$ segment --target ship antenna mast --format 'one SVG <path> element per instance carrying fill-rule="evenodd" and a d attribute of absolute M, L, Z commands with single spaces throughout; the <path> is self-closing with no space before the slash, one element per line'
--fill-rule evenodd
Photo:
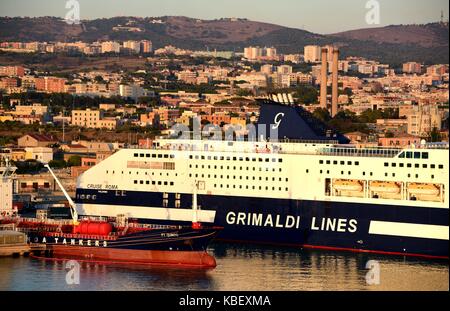
<path fill-rule="evenodd" d="M 46 167 L 49 171 L 62 191 L 64 195 L 68 201 L 69 202 L 72 219 L 74 224 L 77 224 L 78 222 L 78 215 L 76 210 L 76 206 L 75 204 L 58 179 L 48 164 L 45 164 L 44 167 Z"/>

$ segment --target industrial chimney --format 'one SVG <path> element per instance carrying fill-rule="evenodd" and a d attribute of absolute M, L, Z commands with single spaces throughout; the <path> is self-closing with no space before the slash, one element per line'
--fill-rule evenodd
<path fill-rule="evenodd" d="M 320 97 L 320 107 L 323 108 L 327 109 L 327 77 L 328 73 L 327 66 L 327 55 L 328 51 L 327 48 L 322 48 L 321 51 L 321 76 Z"/>
<path fill-rule="evenodd" d="M 338 69 L 339 49 L 334 47 L 333 51 L 332 72 L 332 97 L 331 116 L 333 117 L 337 114 L 338 104 Z"/>

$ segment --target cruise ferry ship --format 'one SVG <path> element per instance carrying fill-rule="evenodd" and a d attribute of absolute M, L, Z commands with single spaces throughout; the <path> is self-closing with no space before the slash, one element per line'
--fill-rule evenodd
<path fill-rule="evenodd" d="M 224 227 L 217 239 L 253 243 L 263 243 L 303 247 L 437 258 L 448 258 L 449 222 L 448 143 L 424 143 L 406 148 L 361 148 L 349 144 L 346 138 L 328 128 L 301 107 L 283 104 L 268 100 L 259 100 L 260 110 L 258 125 L 257 140 L 243 139 L 216 140 L 204 138 L 161 138 L 154 141 L 152 147 L 147 149 L 122 149 L 82 174 L 78 179 L 75 201 L 79 215 L 115 217 L 120 214 L 146 222 L 165 224 L 190 223 L 193 192 L 198 191 L 198 222 Z M 277 129 L 277 137 L 260 139 L 262 133 Z"/>

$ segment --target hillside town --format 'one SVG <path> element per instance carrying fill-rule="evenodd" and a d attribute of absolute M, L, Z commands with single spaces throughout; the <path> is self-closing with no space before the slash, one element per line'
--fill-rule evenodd
<path fill-rule="evenodd" d="M 2 42 L 0 47 L 3 52 L 15 53 L 95 55 L 99 57 L 135 57 L 144 60 L 144 67 L 134 70 L 115 68 L 110 70 L 42 71 L 32 66 L 0 64 L 0 132 L 0 150 L 2 157 L 11 160 L 18 168 L 17 194 L 58 191 L 49 173 L 41 173 L 44 163 L 57 168 L 71 191 L 75 190 L 75 180 L 81 173 L 105 159 L 119 149 L 129 147 L 151 148 L 153 139 L 157 136 L 167 134 L 174 123 L 192 127 L 192 120 L 197 119 L 202 124 L 212 124 L 225 129 L 231 125 L 239 125 L 245 128 L 246 124 L 257 121 L 259 108 L 254 99 L 267 97 L 271 94 L 289 94 L 296 105 L 301 105 L 316 117 L 345 134 L 353 143 L 368 146 L 399 147 L 426 142 L 448 141 L 449 64 L 423 64 L 412 61 L 395 67 L 372 60 L 355 57 L 339 58 L 339 47 L 309 45 L 297 54 L 280 54 L 275 47 L 248 46 L 240 53 L 229 51 L 192 51 L 169 46 L 154 50 L 151 40 L 121 42 L 111 41 L 90 43 Z"/>

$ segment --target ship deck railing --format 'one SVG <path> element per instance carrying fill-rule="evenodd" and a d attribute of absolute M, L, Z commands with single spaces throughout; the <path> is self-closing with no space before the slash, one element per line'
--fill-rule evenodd
<path fill-rule="evenodd" d="M 368 148 L 339 148 L 333 147 L 331 148 L 325 148 L 319 149 L 318 153 L 319 155 L 338 156 L 343 156 L 366 157 L 379 157 L 392 158 L 398 155 L 403 149 L 397 148 L 384 148 L 380 147 Z"/>

